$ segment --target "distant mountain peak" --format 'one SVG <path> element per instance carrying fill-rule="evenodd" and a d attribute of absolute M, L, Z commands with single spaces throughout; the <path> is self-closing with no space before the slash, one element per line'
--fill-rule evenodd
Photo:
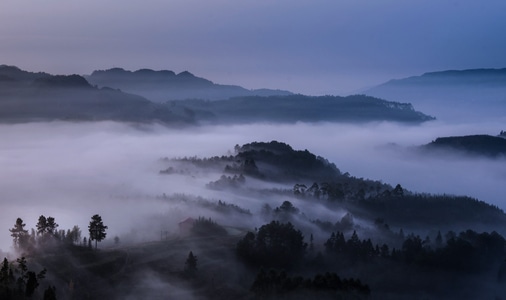
<path fill-rule="evenodd" d="M 188 71 L 184 71 L 178 74 L 177 75 L 177 76 L 184 77 L 196 77 L 193 74 Z"/>
<path fill-rule="evenodd" d="M 455 120 L 472 119 L 477 120 L 495 118 L 502 118 L 506 112 L 506 72 L 506 68 L 495 69 L 491 68 L 479 68 L 477 69 L 453 70 L 430 72 L 419 75 L 389 81 L 366 90 L 365 93 L 369 95 L 395 101 L 412 103 L 416 107 L 435 115 L 442 120 Z"/>
<path fill-rule="evenodd" d="M 162 103 L 174 100 L 196 99 L 213 100 L 221 100 L 228 99 L 232 97 L 255 96 L 289 95 L 293 93 L 287 91 L 266 89 L 250 90 L 234 85 L 229 85 L 217 84 L 209 80 L 195 75 L 186 70 L 176 74 L 175 72 L 168 70 L 162 70 L 158 71 L 146 68 L 135 71 L 130 71 L 119 68 L 95 71 L 90 75 L 84 77 L 92 84 L 101 87 L 108 87 L 140 95 L 153 101 Z"/>

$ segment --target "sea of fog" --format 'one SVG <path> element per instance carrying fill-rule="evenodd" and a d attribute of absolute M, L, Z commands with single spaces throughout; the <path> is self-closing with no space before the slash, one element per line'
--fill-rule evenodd
<path fill-rule="evenodd" d="M 85 237 L 90 217 L 98 212 L 109 227 L 108 236 L 135 234 L 137 228 L 143 228 L 143 220 L 153 215 L 172 211 L 174 206 L 155 197 L 165 194 L 183 193 L 224 200 L 249 208 L 251 203 L 241 203 L 241 197 L 227 198 L 205 188 L 205 183 L 217 179 L 218 174 L 210 174 L 208 178 L 193 179 L 182 176 L 163 176 L 158 173 L 165 166 L 159 158 L 191 156 L 205 157 L 232 153 L 235 145 L 256 141 L 280 141 L 288 143 L 296 150 L 308 150 L 333 162 L 343 172 L 348 172 L 353 176 L 379 180 L 392 185 L 400 184 L 407 189 L 417 192 L 441 193 L 472 196 L 505 209 L 504 186 L 506 179 L 506 159 L 498 160 L 452 156 L 431 156 L 418 154 L 411 147 L 428 143 L 440 136 L 479 134 L 497 135 L 503 129 L 500 122 L 483 122 L 475 124 L 451 124 L 435 121 L 416 126 L 407 126 L 389 122 L 358 125 L 328 123 L 312 124 L 266 124 L 198 127 L 187 129 L 173 129 L 158 125 L 132 125 L 112 122 L 80 123 L 59 122 L 0 125 L 0 249 L 5 252 L 10 250 L 12 242 L 8 229 L 13 227 L 17 217 L 21 217 L 29 228 L 34 228 L 39 215 L 53 216 L 63 230 L 79 225 Z M 160 228 L 153 228 L 155 236 Z"/>

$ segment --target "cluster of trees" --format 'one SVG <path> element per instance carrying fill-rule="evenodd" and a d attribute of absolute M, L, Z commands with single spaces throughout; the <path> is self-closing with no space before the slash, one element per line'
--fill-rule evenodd
<path fill-rule="evenodd" d="M 189 204 L 193 206 L 198 206 L 221 213 L 226 214 L 233 213 L 237 213 L 247 215 L 251 215 L 251 211 L 232 203 L 228 203 L 224 201 L 220 200 L 216 201 L 211 199 L 207 199 L 199 196 L 190 195 L 186 194 L 176 194 L 170 195 L 162 194 L 161 199 L 175 203 L 180 203 Z"/>
<path fill-rule="evenodd" d="M 241 173 L 238 177 L 238 175 L 229 176 L 223 175 L 218 180 L 210 182 L 206 185 L 206 187 L 214 190 L 222 190 L 228 188 L 236 188 L 244 184 L 246 180 L 244 176 Z"/>
<path fill-rule="evenodd" d="M 333 232 L 328 240 L 324 244 L 326 253 L 331 254 L 340 254 L 345 255 L 353 261 L 360 259 L 365 260 L 374 256 L 377 255 L 383 254 L 386 248 L 387 256 L 389 252 L 386 243 L 380 248 L 377 244 L 375 249 L 371 240 L 372 239 L 360 240 L 355 230 L 348 240 L 345 240 L 343 233 L 339 232 L 336 234 Z"/>
<path fill-rule="evenodd" d="M 366 298 L 370 293 L 370 289 L 368 285 L 362 284 L 360 280 L 351 278 L 347 279 L 342 279 L 335 273 L 318 274 L 312 278 L 305 278 L 301 276 L 289 277 L 285 271 L 280 272 L 272 269 L 267 272 L 262 268 L 257 275 L 250 289 L 258 299 L 273 298 L 285 298 L 295 294 L 300 299 L 317 296 L 318 299 L 350 299 L 359 299 Z"/>
<path fill-rule="evenodd" d="M 197 236 L 226 236 L 227 234 L 227 230 L 210 218 L 199 217 L 198 219 L 194 221 L 193 226 L 191 229 L 191 234 Z"/>
<path fill-rule="evenodd" d="M 463 271 L 480 271 L 502 261 L 506 254 L 506 240 L 496 232 L 488 233 L 478 233 L 472 230 L 468 230 L 457 234 L 451 230 L 446 234 L 444 239 L 439 231 L 433 241 L 429 236 L 423 239 L 417 235 L 411 234 L 404 238 L 400 249 L 390 248 L 387 244 L 373 245 L 371 239 L 360 239 L 355 231 L 347 241 L 342 232 L 332 233 L 330 237 L 324 244 L 327 255 L 332 258 L 349 259 L 353 261 L 367 261 L 379 257 L 409 264 L 415 264 L 448 270 Z"/>
<path fill-rule="evenodd" d="M 360 178 L 351 177 L 347 172 L 337 179 L 321 182 L 319 185 L 316 181 L 308 187 L 307 185 L 300 183 L 296 183 L 293 188 L 293 195 L 294 195 L 300 198 L 312 198 L 324 200 L 331 202 L 341 202 L 346 201 L 351 202 L 355 202 L 380 195 L 384 193 L 389 193 L 394 190 L 397 192 L 403 192 L 402 187 L 398 184 L 394 189 L 389 185 L 385 184 L 378 181 L 368 180 Z"/>
<path fill-rule="evenodd" d="M 163 161 L 171 162 L 170 161 L 191 163 L 193 165 L 197 167 L 205 168 L 216 167 L 223 167 L 224 162 L 232 162 L 235 160 L 234 156 L 230 155 L 227 156 L 223 155 L 221 156 L 215 156 L 207 158 L 200 158 L 196 156 L 189 157 L 185 157 L 173 159 L 165 158 L 164 157 Z"/>
<path fill-rule="evenodd" d="M 45 278 L 46 274 L 46 269 L 42 269 L 41 271 L 37 272 L 29 269 L 27 261 L 25 257 L 21 257 L 16 260 L 16 266 L 14 262 L 9 262 L 5 257 L 0 266 L 0 299 L 4 300 L 8 300 L 32 298 L 36 292 L 41 280 Z M 43 295 L 43 300 L 52 300 L 56 299 L 55 286 L 48 286 Z"/>
<path fill-rule="evenodd" d="M 17 218 L 13 228 L 9 229 L 13 242 L 15 248 L 21 251 L 30 252 L 38 248 L 45 248 L 63 243 L 73 245 L 78 245 L 81 240 L 81 230 L 76 224 L 72 229 L 64 230 L 58 230 L 59 225 L 55 221 L 54 217 L 41 215 L 36 224 L 36 229 L 32 228 L 30 232 L 25 228 L 26 225 L 21 218 Z M 88 227 L 89 231 L 89 237 L 88 241 L 85 236 L 82 243 L 83 247 L 87 245 L 91 246 L 91 241 L 95 240 L 95 248 L 98 247 L 96 243 L 105 239 L 107 226 L 104 225 L 101 217 L 97 214 L 92 217 Z"/>
<path fill-rule="evenodd" d="M 236 249 L 236 253 L 240 259 L 251 265 L 281 268 L 289 268 L 298 264 L 304 256 L 308 244 L 304 242 L 304 237 L 300 230 L 295 229 L 291 223 L 281 223 L 278 221 L 272 221 L 271 223 L 261 226 L 256 233 L 248 232 L 243 239 L 238 242 Z"/>
<path fill-rule="evenodd" d="M 506 216 L 503 210 L 494 205 L 467 196 L 416 194 L 404 189 L 399 183 L 394 187 L 376 181 L 364 180 L 346 176 L 343 176 L 337 180 L 324 182 L 319 184 L 315 182 L 308 188 L 305 184 L 298 183 L 293 186 L 292 194 L 300 198 L 321 200 L 328 201 L 329 204 L 337 202 L 344 206 L 354 214 L 370 216 L 371 213 L 389 221 L 393 225 L 402 226 L 415 225 L 439 227 L 447 223 L 448 218 L 454 223 L 463 223 L 476 222 L 496 225 L 506 223 Z"/>
<path fill-rule="evenodd" d="M 236 160 L 244 161 L 245 166 L 247 161 L 255 162 L 255 167 L 260 163 L 269 165 L 270 180 L 281 180 L 285 181 L 290 179 L 311 178 L 316 178 L 324 180 L 335 179 L 341 176 L 339 169 L 333 164 L 321 157 L 315 155 L 306 150 L 301 151 L 292 149 L 292 147 L 284 143 L 272 141 L 268 143 L 262 142 L 255 142 L 243 145 L 242 147 L 236 148 L 237 153 Z M 256 168 L 258 173 L 261 171 Z"/>
<path fill-rule="evenodd" d="M 341 220 L 334 223 L 333 223 L 329 221 L 323 221 L 319 219 L 317 219 L 312 221 L 310 221 L 321 229 L 328 232 L 339 231 L 347 231 L 352 230 L 355 224 L 353 215 L 351 213 L 347 213 L 340 219 Z"/>
<path fill-rule="evenodd" d="M 374 197 L 371 197 L 358 202 L 360 207 L 369 211 L 373 211 L 376 215 L 388 220 L 393 225 L 405 226 L 412 225 L 420 225 L 426 227 L 439 227 L 445 224 L 450 220 L 454 223 L 458 223 L 467 224 L 472 223 L 489 224 L 495 226 L 506 223 L 506 217 L 503 211 L 497 206 L 466 196 L 416 194 L 407 193 L 404 189 L 404 193 L 396 196 L 393 192 L 386 193 L 382 193 Z"/>

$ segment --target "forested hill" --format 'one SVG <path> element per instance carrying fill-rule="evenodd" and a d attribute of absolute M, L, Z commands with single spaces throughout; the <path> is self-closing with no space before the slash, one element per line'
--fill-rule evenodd
<path fill-rule="evenodd" d="M 119 68 L 115 68 L 107 70 L 100 70 L 94 71 L 91 75 L 85 76 L 90 83 L 103 87 L 109 87 L 140 95 L 154 102 L 163 102 L 171 100 L 197 99 L 216 100 L 240 96 L 254 96 L 287 95 L 291 94 L 289 91 L 264 89 L 249 90 L 239 86 L 216 84 L 209 80 L 195 76 L 187 70 L 178 74 L 172 71 L 166 70 L 156 71 L 149 69 L 142 69 L 135 71 L 130 71 Z"/>
<path fill-rule="evenodd" d="M 476 155 L 492 157 L 498 157 L 502 156 L 506 157 L 506 138 L 487 135 L 470 135 L 468 136 L 463 136 L 441 137 L 422 147 L 425 150 L 446 150 L 446 151 L 463 153 L 472 155 Z"/>
<path fill-rule="evenodd" d="M 172 101 L 167 104 L 176 111 L 190 110 L 194 112 L 196 119 L 212 123 L 245 123 L 260 122 L 291 123 L 299 121 L 306 122 L 357 122 L 387 121 L 417 123 L 433 120 L 434 118 L 415 110 L 411 104 L 394 102 L 363 95 L 355 95 L 346 97 L 334 96 L 321 96 L 289 95 L 291 96 L 249 97 L 240 97 L 217 101 L 192 100 L 180 101 Z"/>
<path fill-rule="evenodd" d="M 236 146 L 237 160 L 244 162 L 240 166 L 226 168 L 230 173 L 231 171 L 248 174 L 274 181 L 281 180 L 306 180 L 308 179 L 321 181 L 330 180 L 334 180 L 342 176 L 340 170 L 333 164 L 328 161 L 324 158 L 313 154 L 307 150 L 295 150 L 289 145 L 275 141 L 269 142 L 255 142 L 244 145 L 240 147 Z"/>
<path fill-rule="evenodd" d="M 286 144 L 275 141 L 269 142 L 255 142 L 235 147 L 236 155 L 206 158 L 191 158 L 175 159 L 168 162 L 176 163 L 159 173 L 164 174 L 182 174 L 192 168 L 176 164 L 188 164 L 198 168 L 220 170 L 223 175 L 207 185 L 210 189 L 225 190 L 230 189 L 241 194 L 251 193 L 252 187 L 247 184 L 250 177 L 267 182 L 281 182 L 292 187 L 286 192 L 290 195 L 309 202 L 322 203 L 335 207 L 345 208 L 354 215 L 373 223 L 376 218 L 387 220 L 389 224 L 406 228 L 425 230 L 432 228 L 459 230 L 467 228 L 485 228 L 495 230 L 506 225 L 506 216 L 502 210 L 479 200 L 464 196 L 419 194 L 411 192 L 399 185 L 393 187 L 380 181 L 353 177 L 347 173 L 342 173 L 334 164 L 306 150 L 295 150 Z M 268 191 L 263 191 L 263 196 L 268 195 Z"/>
<path fill-rule="evenodd" d="M 81 75 L 52 75 L 45 73 L 34 73 L 21 70 L 16 67 L 1 65 L 0 70 L 0 123 L 15 122 L 44 121 L 59 120 L 82 121 L 97 121 L 108 120 L 128 122 L 160 122 L 173 125 L 191 124 L 191 118 L 174 114 L 167 106 L 153 103 L 142 97 L 107 88 L 100 89 L 89 84 Z"/>

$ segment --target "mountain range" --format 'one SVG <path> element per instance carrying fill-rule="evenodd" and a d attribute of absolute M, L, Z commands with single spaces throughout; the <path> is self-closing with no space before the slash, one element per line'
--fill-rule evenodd
<path fill-rule="evenodd" d="M 89 84 L 86 79 L 78 75 L 52 75 L 45 73 L 34 73 L 21 70 L 17 67 L 1 65 L 0 70 L 0 123 L 59 120 L 84 121 L 99 121 L 108 120 L 130 122 L 147 122 L 158 121 L 168 124 L 186 124 L 192 121 L 188 118 L 173 114 L 167 106 L 151 102 L 140 96 L 123 92 L 109 88 L 98 88 Z"/>
<path fill-rule="evenodd" d="M 452 70 L 426 73 L 419 76 L 414 76 L 390 81 L 366 90 L 365 94 L 395 101 L 408 102 L 425 112 L 434 115 L 440 119 L 456 120 L 461 119 L 483 119 L 506 116 L 506 68 L 501 69 L 482 69 Z"/>
<path fill-rule="evenodd" d="M 119 68 L 104 70 L 98 70 L 85 77 L 91 84 L 101 87 L 109 87 L 116 88 L 129 93 L 140 95 L 154 102 L 165 102 L 171 100 L 198 99 L 213 100 L 219 100 L 243 96 L 282 96 L 291 95 L 291 92 L 280 90 L 261 89 L 249 90 L 239 86 L 233 85 L 226 85 L 216 84 L 209 80 L 194 75 L 187 71 L 182 72 L 178 74 L 172 71 L 166 70 L 156 71 L 149 69 L 142 69 L 134 71 L 130 71 Z"/>
<path fill-rule="evenodd" d="M 159 122 L 171 125 L 188 125 L 211 122 L 216 123 L 287 122 L 295 122 L 299 121 L 314 122 L 320 121 L 347 122 L 391 121 L 416 123 L 432 120 L 432 117 L 416 111 L 409 104 L 392 102 L 361 95 L 346 97 L 329 96 L 323 97 L 313 97 L 298 95 L 280 91 L 275 96 L 271 90 L 256 90 L 261 96 L 245 96 L 213 101 L 205 100 L 192 100 L 170 101 L 163 103 L 155 102 L 142 96 L 122 91 L 118 87 L 129 86 L 143 86 L 153 94 L 163 95 L 168 91 L 161 87 L 171 81 L 170 89 L 177 90 L 181 98 L 187 99 L 196 96 L 192 91 L 198 92 L 203 97 L 211 98 L 225 95 L 214 92 L 219 90 L 234 91 L 250 94 L 254 92 L 239 87 L 216 85 L 209 81 L 184 72 L 176 75 L 169 71 L 159 71 L 143 70 L 131 72 L 120 69 L 94 72 L 88 79 L 79 75 L 53 75 L 41 72 L 37 73 L 25 71 L 13 66 L 0 65 L 0 122 L 18 122 L 60 120 L 83 121 L 100 121 L 107 120 L 127 122 Z M 88 82 L 94 78 L 101 78 L 103 82 L 116 83 L 115 85 L 99 87 Z M 134 79 L 138 77 L 140 81 Z"/>

